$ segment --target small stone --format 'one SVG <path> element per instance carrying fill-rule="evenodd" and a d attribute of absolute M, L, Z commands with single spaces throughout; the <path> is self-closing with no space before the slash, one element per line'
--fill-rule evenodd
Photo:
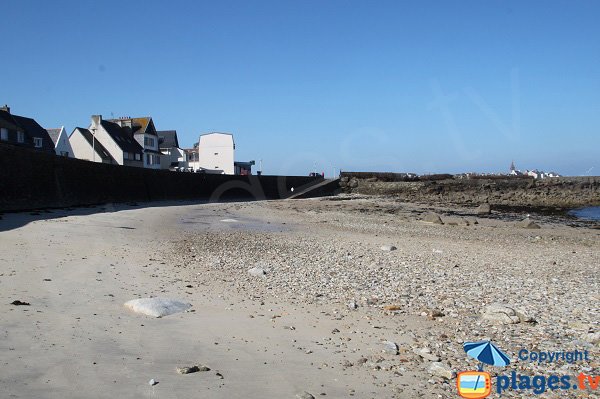
<path fill-rule="evenodd" d="M 249 268 L 248 272 L 251 276 L 256 277 L 262 277 L 266 275 L 266 271 L 263 269 L 259 267 L 254 267 L 250 269 Z"/>
<path fill-rule="evenodd" d="M 423 221 L 427 222 L 428 223 L 439 224 L 443 224 L 443 222 L 439 215 L 435 213 L 431 212 L 424 217 Z"/>
<path fill-rule="evenodd" d="M 296 397 L 298 399 L 315 399 L 313 395 L 305 391 L 304 392 L 297 394 Z"/>
<path fill-rule="evenodd" d="M 432 362 L 428 368 L 428 372 L 433 375 L 436 376 L 446 379 L 452 379 L 455 375 L 455 374 L 448 366 L 443 363 L 439 362 Z"/>
<path fill-rule="evenodd" d="M 356 310 L 358 308 L 358 304 L 354 301 L 350 301 L 348 304 L 348 308 L 352 310 Z"/>
<path fill-rule="evenodd" d="M 19 300 L 14 300 L 16 301 L 11 302 L 11 305 L 18 306 L 30 306 L 30 303 Z"/>
<path fill-rule="evenodd" d="M 437 309 L 432 309 L 434 310 L 429 311 L 428 316 L 429 319 L 433 320 L 437 318 L 445 316 L 445 314 L 441 311 Z"/>
<path fill-rule="evenodd" d="M 426 360 L 434 362 L 439 362 L 440 358 L 436 355 L 431 353 L 431 351 L 429 348 L 425 347 L 426 348 L 422 348 L 416 352 L 419 356 Z"/>
<path fill-rule="evenodd" d="M 189 367 L 179 367 L 176 369 L 179 374 L 187 374 L 194 373 L 200 371 L 199 367 L 196 365 Z"/>
<path fill-rule="evenodd" d="M 515 324 L 521 321 L 515 310 L 503 304 L 498 303 L 494 303 L 486 307 L 482 317 L 487 320 L 495 324 Z"/>
<path fill-rule="evenodd" d="M 383 342 L 383 349 L 382 347 L 383 352 L 394 355 L 398 355 L 398 345 L 394 342 L 390 341 L 387 341 Z"/>
<path fill-rule="evenodd" d="M 158 381 L 154 380 L 156 379 L 152 379 L 149 381 L 149 385 L 153 386 L 158 384 Z"/>
<path fill-rule="evenodd" d="M 388 252 L 394 251 L 398 248 L 392 245 L 384 245 L 379 248 L 383 251 Z"/>
<path fill-rule="evenodd" d="M 540 226 L 528 218 L 527 218 L 518 223 L 517 226 L 521 228 L 530 229 L 540 229 Z"/>
<path fill-rule="evenodd" d="M 351 367 L 353 366 L 353 362 L 352 364 L 349 360 L 344 360 L 342 364 L 343 367 Z"/>
<path fill-rule="evenodd" d="M 384 310 L 389 311 L 397 311 L 402 309 L 403 308 L 399 305 L 386 305 L 385 307 L 384 305 Z"/>

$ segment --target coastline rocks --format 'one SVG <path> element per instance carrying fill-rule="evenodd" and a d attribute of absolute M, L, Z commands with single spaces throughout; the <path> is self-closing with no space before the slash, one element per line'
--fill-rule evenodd
<path fill-rule="evenodd" d="M 443 224 L 443 222 L 439 215 L 435 213 L 431 212 L 429 212 L 423 219 L 424 222 L 435 224 Z"/>

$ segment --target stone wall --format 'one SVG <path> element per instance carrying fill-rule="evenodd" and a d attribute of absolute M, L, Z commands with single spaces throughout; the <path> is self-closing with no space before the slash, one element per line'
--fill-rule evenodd
<path fill-rule="evenodd" d="M 467 205 L 475 205 L 487 202 L 493 205 L 512 207 L 535 208 L 545 207 L 552 208 L 573 208 L 594 205 L 600 205 L 600 177 L 569 177 L 538 179 L 526 178 L 452 179 L 425 181 L 381 181 L 375 176 L 365 179 L 356 178 L 356 174 L 351 173 L 342 173 L 340 184 L 345 192 L 376 195 L 389 195 L 398 197 L 401 201 Z"/>
<path fill-rule="evenodd" d="M 0 211 L 12 211 L 97 204 L 112 202 L 171 200 L 184 200 L 193 199 L 215 201 L 226 199 L 244 200 L 285 198 L 291 194 L 291 188 L 305 187 L 323 180 L 319 178 L 298 176 L 239 176 L 187 173 L 103 164 L 46 154 L 30 149 L 21 148 L 5 144 L 0 144 Z"/>

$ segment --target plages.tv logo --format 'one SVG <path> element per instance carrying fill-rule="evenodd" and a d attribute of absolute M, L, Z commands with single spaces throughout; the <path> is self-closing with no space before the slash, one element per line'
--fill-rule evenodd
<path fill-rule="evenodd" d="M 466 371 L 457 374 L 457 390 L 459 395 L 464 398 L 473 399 L 478 399 L 485 398 L 490 395 L 492 389 L 491 378 L 489 373 L 483 371 L 484 364 L 503 367 L 508 365 L 510 361 L 509 357 L 504 353 L 490 341 L 481 341 L 477 342 L 470 342 L 464 343 L 463 347 L 467 355 L 479 361 L 479 366 L 477 371 Z"/>

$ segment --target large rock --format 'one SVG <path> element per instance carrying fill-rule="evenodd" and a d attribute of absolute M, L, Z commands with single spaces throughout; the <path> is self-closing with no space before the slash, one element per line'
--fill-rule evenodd
<path fill-rule="evenodd" d="M 441 362 L 432 362 L 428 368 L 428 371 L 431 375 L 440 377 L 448 380 L 454 378 L 455 374 L 447 365 Z"/>
<path fill-rule="evenodd" d="M 491 208 L 490 204 L 486 203 L 479 205 L 475 212 L 478 215 L 487 215 L 491 214 Z"/>
<path fill-rule="evenodd" d="M 435 213 L 431 212 L 430 212 L 424 217 L 423 221 L 430 223 L 437 224 L 443 224 L 443 222 L 439 215 Z"/>
<path fill-rule="evenodd" d="M 155 317 L 161 317 L 185 311 L 192 307 L 192 305 L 188 303 L 173 299 L 165 298 L 142 298 L 128 301 L 124 305 L 135 312 Z"/>
<path fill-rule="evenodd" d="M 519 222 L 518 222 L 517 226 L 521 228 L 530 229 L 540 229 L 540 226 L 528 218 L 527 218 L 523 220 Z"/>
<path fill-rule="evenodd" d="M 485 308 L 482 318 L 487 320 L 495 324 L 514 324 L 522 322 L 525 323 L 535 323 L 535 319 L 520 309 L 515 309 L 500 303 L 493 303 Z"/>

